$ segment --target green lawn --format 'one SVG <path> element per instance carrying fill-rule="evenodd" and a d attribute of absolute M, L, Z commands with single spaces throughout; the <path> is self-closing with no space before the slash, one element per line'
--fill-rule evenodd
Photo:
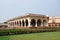
<path fill-rule="evenodd" d="M 60 40 L 60 32 L 44 32 L 42 33 L 38 33 L 26 34 L 15 35 L 5 36 L 0 36 L 0 40 Z"/>

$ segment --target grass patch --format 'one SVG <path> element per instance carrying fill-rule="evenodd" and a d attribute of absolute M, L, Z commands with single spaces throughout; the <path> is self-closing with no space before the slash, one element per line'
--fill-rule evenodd
<path fill-rule="evenodd" d="M 44 32 L 42 33 L 37 33 L 25 34 L 16 35 L 4 36 L 0 36 L 0 40 L 60 40 L 60 32 Z"/>

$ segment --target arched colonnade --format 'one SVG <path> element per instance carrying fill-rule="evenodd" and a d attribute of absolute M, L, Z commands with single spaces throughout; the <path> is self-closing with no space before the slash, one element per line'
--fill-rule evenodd
<path fill-rule="evenodd" d="M 30 19 L 26 19 L 24 20 L 23 18 L 22 20 L 16 21 L 9 23 L 11 26 L 15 26 L 24 27 L 35 27 L 46 26 L 48 22 L 46 21 L 48 20 L 43 19 L 45 20 L 37 19 L 32 19 L 28 20 Z"/>

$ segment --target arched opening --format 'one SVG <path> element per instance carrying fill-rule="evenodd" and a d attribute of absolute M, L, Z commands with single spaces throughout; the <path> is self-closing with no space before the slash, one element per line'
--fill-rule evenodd
<path fill-rule="evenodd" d="M 41 26 L 41 20 L 39 18 L 37 21 L 37 26 Z"/>
<path fill-rule="evenodd" d="M 21 21 L 19 21 L 20 25 L 21 27 Z"/>
<path fill-rule="evenodd" d="M 50 27 L 51 27 L 51 24 L 47 25 Z"/>
<path fill-rule="evenodd" d="M 52 26 L 53 27 L 54 27 L 53 23 Z"/>
<path fill-rule="evenodd" d="M 60 24 L 57 26 L 60 27 Z"/>
<path fill-rule="evenodd" d="M 24 20 L 22 20 L 22 25 L 24 28 Z"/>
<path fill-rule="evenodd" d="M 43 20 L 43 26 L 46 26 L 47 25 L 47 21 L 45 20 Z"/>
<path fill-rule="evenodd" d="M 26 22 L 25 20 L 26 23 L 26 26 L 28 26 L 28 20 L 26 18 Z"/>
<path fill-rule="evenodd" d="M 32 19 L 31 22 L 31 26 L 35 27 L 36 22 L 35 19 Z"/>
<path fill-rule="evenodd" d="M 57 24 L 55 24 L 55 27 L 57 27 Z"/>

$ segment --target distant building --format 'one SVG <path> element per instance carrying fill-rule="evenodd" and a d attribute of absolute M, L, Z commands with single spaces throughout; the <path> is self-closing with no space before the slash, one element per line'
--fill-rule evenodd
<path fill-rule="evenodd" d="M 0 23 L 0 29 L 4 29 L 8 27 L 8 24 Z"/>
<path fill-rule="evenodd" d="M 49 19 L 48 26 L 51 27 L 60 27 L 60 17 L 49 17 Z"/>

